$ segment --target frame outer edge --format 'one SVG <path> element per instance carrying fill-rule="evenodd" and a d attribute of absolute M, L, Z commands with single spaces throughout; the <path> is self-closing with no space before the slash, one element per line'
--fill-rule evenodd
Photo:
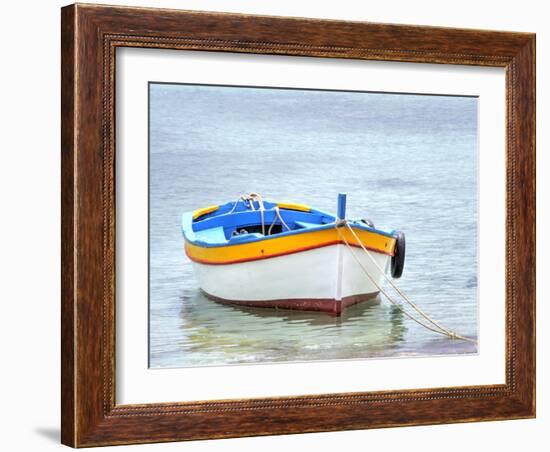
<path fill-rule="evenodd" d="M 387 403 L 392 399 L 357 404 L 345 400 L 337 404 L 306 400 L 301 406 L 256 407 L 253 401 L 240 400 L 241 407 L 231 410 L 236 401 L 205 403 L 205 410 L 185 412 L 134 410 L 129 407 L 119 409 L 111 404 L 114 388 L 114 356 L 104 357 L 112 351 L 113 320 L 109 295 L 102 306 L 102 297 L 112 289 L 109 270 L 101 274 L 98 263 L 104 266 L 109 258 L 110 235 L 100 251 L 98 239 L 112 233 L 114 224 L 107 224 L 97 208 L 103 203 L 104 212 L 115 208 L 105 200 L 115 180 L 105 167 L 114 163 L 100 150 L 101 139 L 97 131 L 103 129 L 103 140 L 111 139 L 109 125 L 102 122 L 111 109 L 99 87 L 109 79 L 95 71 L 103 64 L 110 68 L 103 45 L 111 32 L 149 35 L 158 29 L 167 36 L 182 36 L 181 22 L 204 43 L 208 43 L 211 29 L 205 26 L 226 19 L 241 25 L 243 16 L 206 13 L 191 20 L 183 15 L 165 10 L 121 8 L 96 5 L 72 5 L 62 9 L 62 159 L 62 344 L 62 443 L 75 447 L 296 433 L 534 417 L 534 300 L 535 254 L 530 247 L 535 244 L 534 215 L 535 188 L 534 123 L 534 35 L 442 29 L 432 31 L 441 35 L 439 41 L 429 38 L 444 49 L 439 57 L 429 48 L 418 53 L 416 44 L 403 44 L 402 37 L 412 30 L 421 33 L 425 27 L 394 26 L 371 24 L 377 45 L 392 38 L 401 50 L 378 48 L 389 60 L 506 66 L 513 60 L 517 68 L 516 119 L 513 124 L 517 166 L 513 170 L 518 182 L 514 196 L 518 241 L 523 248 L 512 262 L 516 276 L 517 322 L 514 327 L 519 352 L 516 356 L 520 381 L 515 391 L 491 394 L 484 404 L 472 387 L 467 395 L 449 394 L 439 398 L 395 399 L 397 409 L 404 408 L 404 413 L 396 415 Z M 263 17 L 261 29 L 250 27 L 242 31 L 236 25 L 229 34 L 233 41 L 225 41 L 224 32 L 214 29 L 213 36 L 231 44 L 226 47 L 203 46 L 216 51 L 263 53 L 295 52 L 284 43 L 266 42 L 259 52 L 240 41 L 250 31 L 261 40 L 273 33 L 269 24 L 274 21 L 291 35 L 284 40 L 303 39 L 289 24 L 311 23 L 307 20 Z M 382 57 L 350 53 L 366 33 L 362 25 L 331 21 L 330 27 L 345 26 L 341 39 L 351 34 L 352 44 L 342 50 L 329 48 L 326 55 L 346 58 L 377 59 Z M 493 56 L 482 53 L 479 61 L 467 55 L 452 53 L 458 49 L 480 46 L 487 38 L 495 47 Z M 295 53 L 306 56 L 317 55 L 315 41 L 318 30 Z M 458 45 L 448 46 L 448 35 L 460 37 Z M 149 36 L 159 48 L 162 36 Z M 372 414 L 378 412 L 387 417 L 378 421 Z M 475 407 L 484 409 L 474 416 Z M 150 12 L 146 21 L 142 12 Z M 319 27 L 329 22 L 319 20 Z M 459 405 L 463 397 L 468 404 Z"/>
<path fill-rule="evenodd" d="M 76 110 L 76 60 L 75 56 L 76 42 L 76 5 L 69 5 L 61 9 L 61 173 L 62 177 L 61 184 L 61 361 L 61 443 L 75 448 L 77 444 L 76 381 L 76 337 L 75 254 L 75 186 Z"/>
<path fill-rule="evenodd" d="M 531 170 L 533 198 L 532 200 L 533 206 L 532 234 L 533 238 L 533 266 L 531 278 L 533 294 L 532 311 L 532 331 L 530 340 L 530 344 L 532 348 L 532 360 L 533 364 L 532 375 L 532 390 L 530 395 L 532 398 L 532 415 L 536 418 L 536 251 L 536 160 L 536 34 L 534 34 L 531 43 L 532 50 L 531 55 L 532 84 L 531 88 L 532 102 L 532 116 L 530 119 L 532 126 L 531 136 L 532 146 L 532 156 L 533 160 Z"/>
<path fill-rule="evenodd" d="M 518 310 L 516 323 L 518 342 L 517 364 L 522 378 L 518 385 L 518 395 L 526 417 L 536 417 L 536 264 L 536 101 L 536 35 L 532 33 L 528 42 L 515 57 L 513 64 L 516 68 L 517 102 L 516 138 L 517 154 L 517 175 L 519 183 L 516 193 L 516 215 L 518 243 L 517 250 L 517 283 L 516 302 L 522 307 Z"/>

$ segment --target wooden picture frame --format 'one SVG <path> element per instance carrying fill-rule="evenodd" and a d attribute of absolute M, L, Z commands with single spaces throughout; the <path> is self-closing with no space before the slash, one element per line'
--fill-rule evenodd
<path fill-rule="evenodd" d="M 373 428 L 382 427 L 525 418 L 535 417 L 535 38 L 534 34 L 276 17 L 76 4 L 62 8 L 62 366 L 62 443 L 75 447 Z M 115 50 L 119 47 L 135 47 L 285 55 L 503 67 L 506 72 L 506 384 L 498 385 L 333 394 L 307 396 L 118 406 L 115 402 L 115 126 L 114 122 Z"/>

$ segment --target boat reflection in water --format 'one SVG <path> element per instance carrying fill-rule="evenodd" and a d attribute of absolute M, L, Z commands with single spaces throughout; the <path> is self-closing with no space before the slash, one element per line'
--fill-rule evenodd
<path fill-rule="evenodd" d="M 400 310 L 381 302 L 379 297 L 350 307 L 339 317 L 328 316 L 322 312 L 296 311 L 226 305 L 214 302 L 197 290 L 189 297 L 185 297 L 180 314 L 179 336 L 175 342 L 180 350 L 177 363 L 171 362 L 171 367 L 201 366 L 227 364 L 263 363 L 290 361 L 331 360 L 344 356 L 348 359 L 368 358 L 391 355 L 391 349 L 399 346 L 407 330 Z"/>

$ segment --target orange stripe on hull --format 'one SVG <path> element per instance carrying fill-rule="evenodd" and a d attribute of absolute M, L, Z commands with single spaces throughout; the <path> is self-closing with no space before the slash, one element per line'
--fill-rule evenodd
<path fill-rule="evenodd" d="M 335 230 L 330 230 L 315 231 L 283 237 L 273 238 L 245 244 L 232 245 L 216 247 L 203 247 L 185 241 L 185 252 L 192 261 L 208 265 L 227 265 L 271 258 L 292 254 L 332 245 L 345 244 L 338 237 Z M 365 248 L 371 251 L 394 256 L 396 239 L 373 232 L 361 230 L 355 230 Z M 343 231 L 349 244 L 355 247 L 361 246 L 348 230 Z"/>

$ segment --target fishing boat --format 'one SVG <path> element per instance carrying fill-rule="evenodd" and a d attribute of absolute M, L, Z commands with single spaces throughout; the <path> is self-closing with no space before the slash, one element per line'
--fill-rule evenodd
<path fill-rule="evenodd" d="M 263 200 L 259 194 L 251 193 L 231 202 L 201 208 L 182 214 L 182 229 L 186 254 L 193 263 L 194 271 L 201 289 L 208 298 L 222 303 L 258 307 L 320 311 L 339 316 L 346 307 L 376 297 L 388 272 L 395 278 L 399 278 L 403 271 L 405 256 L 405 235 L 398 231 L 386 232 L 375 228 L 370 220 L 349 220 L 345 218 L 346 195 L 339 194 L 336 216 L 313 208 L 304 204 Z"/>

